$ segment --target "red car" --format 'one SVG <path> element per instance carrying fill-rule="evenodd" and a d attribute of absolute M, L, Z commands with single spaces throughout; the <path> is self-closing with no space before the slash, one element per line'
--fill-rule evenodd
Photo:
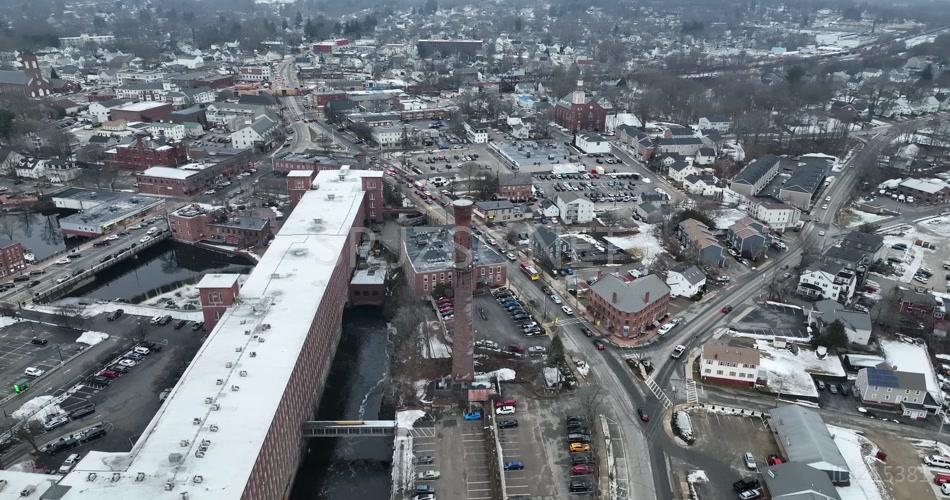
<path fill-rule="evenodd" d="M 594 332 L 590 329 L 586 327 L 582 327 L 581 330 L 584 334 L 586 337 L 590 338 L 594 336 Z"/>
<path fill-rule="evenodd" d="M 100 376 L 110 379 L 114 379 L 119 377 L 121 374 L 118 372 L 108 369 L 107 369 L 100 372 L 99 375 Z"/>
<path fill-rule="evenodd" d="M 571 466 L 571 475 L 573 476 L 584 475 L 588 475 L 593 473 L 593 466 L 586 464 L 579 464 Z"/>
<path fill-rule="evenodd" d="M 638 408 L 637 412 L 639 419 L 643 422 L 649 422 L 649 417 L 647 413 L 642 409 Z"/>
<path fill-rule="evenodd" d="M 509 352 L 517 353 L 521 354 L 524 353 L 524 348 L 520 346 L 516 345 L 509 345 L 508 348 Z"/>
<path fill-rule="evenodd" d="M 593 343 L 594 344 L 596 349 L 602 351 L 606 349 L 606 347 L 602 341 L 598 340 L 594 340 Z"/>
<path fill-rule="evenodd" d="M 724 306 L 721 310 L 722 313 L 726 314 L 730 313 L 733 309 L 734 308 L 730 305 L 726 305 L 728 306 Z"/>
<path fill-rule="evenodd" d="M 782 464 L 784 460 L 781 456 L 773 454 L 771 454 L 767 456 L 767 462 L 770 466 Z"/>
<path fill-rule="evenodd" d="M 517 400 L 511 399 L 503 400 L 499 399 L 494 402 L 494 406 L 497 408 L 507 406 L 516 407 L 517 405 Z"/>
<path fill-rule="evenodd" d="M 451 303 L 452 301 L 452 299 L 447 297 L 442 297 L 437 300 L 437 302 L 440 304 L 447 303 Z"/>

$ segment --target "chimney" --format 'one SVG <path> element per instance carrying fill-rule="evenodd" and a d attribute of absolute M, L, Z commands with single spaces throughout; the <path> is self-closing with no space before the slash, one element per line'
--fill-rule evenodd
<path fill-rule="evenodd" d="M 618 296 L 617 292 L 612 292 L 612 303 L 616 304 L 618 300 Z"/>
<path fill-rule="evenodd" d="M 644 303 L 648 304 L 650 301 L 650 292 L 648 291 L 644 293 L 644 298 L 643 296 Z"/>
<path fill-rule="evenodd" d="M 474 343 L 472 326 L 473 320 L 473 296 L 474 290 L 471 224 L 473 201 L 466 199 L 460 199 L 453 202 L 455 229 L 453 238 L 454 250 L 453 287 L 456 316 L 453 320 L 454 333 L 452 355 L 452 377 L 457 382 L 467 383 L 474 380 Z"/>

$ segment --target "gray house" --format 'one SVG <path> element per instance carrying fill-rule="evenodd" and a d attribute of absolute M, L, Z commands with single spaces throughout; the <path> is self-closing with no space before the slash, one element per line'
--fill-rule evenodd
<path fill-rule="evenodd" d="M 928 394 L 925 379 L 922 373 L 900 371 L 881 368 L 863 368 L 858 373 L 854 386 L 863 403 L 876 406 L 902 411 L 902 415 L 916 419 L 925 419 L 928 413 L 924 403 Z"/>
<path fill-rule="evenodd" d="M 780 158 L 772 155 L 766 155 L 755 160 L 744 167 L 735 177 L 732 181 L 730 186 L 732 190 L 738 193 L 750 198 L 754 196 L 767 186 L 772 179 L 779 173 L 781 160 Z"/>
<path fill-rule="evenodd" d="M 771 498 L 775 500 L 839 500 L 842 499 L 826 474 L 807 465 L 794 462 L 790 462 L 768 467 L 762 476 Z"/>
<path fill-rule="evenodd" d="M 761 258 L 766 252 L 771 242 L 767 227 L 763 224 L 749 217 L 744 217 L 731 225 L 727 231 L 727 240 L 731 245 L 741 256 L 749 259 L 755 261 Z"/>
<path fill-rule="evenodd" d="M 706 225 L 699 221 L 694 219 L 687 219 L 679 223 L 678 227 L 678 231 L 681 243 L 688 249 L 696 254 L 701 262 L 710 266 L 721 267 L 725 267 L 725 255 L 726 253 L 712 232 Z"/>
<path fill-rule="evenodd" d="M 634 208 L 634 212 L 642 221 L 650 224 L 654 224 L 662 222 L 667 219 L 670 210 L 667 204 L 655 202 L 645 202 L 636 205 Z"/>
<path fill-rule="evenodd" d="M 839 486 L 848 486 L 850 482 L 850 471 L 848 466 L 820 415 L 814 410 L 795 405 L 785 405 L 771 410 L 769 424 L 785 457 L 791 462 L 797 462 L 826 473 L 833 484 Z"/>

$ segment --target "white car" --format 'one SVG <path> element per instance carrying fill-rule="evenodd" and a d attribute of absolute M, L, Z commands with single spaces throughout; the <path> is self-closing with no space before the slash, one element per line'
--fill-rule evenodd
<path fill-rule="evenodd" d="M 38 377 L 43 376 L 41 375 L 45 374 L 45 370 L 40 369 L 35 367 L 27 367 L 24 372 L 27 376 Z"/>
<path fill-rule="evenodd" d="M 662 336 L 668 333 L 676 326 L 674 323 L 670 322 L 662 325 L 658 328 L 657 332 L 659 336 Z"/>
<path fill-rule="evenodd" d="M 671 354 L 672 358 L 676 359 L 680 358 L 683 354 L 687 348 L 683 345 L 677 345 L 673 350 Z"/>
<path fill-rule="evenodd" d="M 119 236 L 114 234 L 112 235 L 110 235 L 104 239 L 107 241 L 114 241 L 119 239 Z"/>
<path fill-rule="evenodd" d="M 757 467 L 756 462 L 752 453 L 747 451 L 743 456 L 743 460 L 746 467 L 751 470 L 755 470 Z"/>
<path fill-rule="evenodd" d="M 148 228 L 147 235 L 152 235 L 156 234 L 160 231 L 159 228 L 155 227 Z"/>
<path fill-rule="evenodd" d="M 69 259 L 64 257 L 56 261 L 55 260 L 55 264 L 60 265 L 66 265 L 70 263 L 70 261 Z"/>
<path fill-rule="evenodd" d="M 212 189 L 209 189 L 204 192 L 205 195 L 212 195 L 216 193 L 216 190 Z"/>
<path fill-rule="evenodd" d="M 437 470 L 428 470 L 417 473 L 416 478 L 418 480 L 437 480 L 440 476 L 440 472 Z"/>
<path fill-rule="evenodd" d="M 819 236 L 825 236 L 826 234 L 827 233 L 823 230 L 818 232 Z"/>
<path fill-rule="evenodd" d="M 517 259 L 517 257 L 512 253 L 510 252 L 506 254 L 506 257 L 511 261 L 516 261 Z"/>
<path fill-rule="evenodd" d="M 562 303 L 562 299 L 556 294 L 552 294 L 551 297 L 551 298 L 555 303 L 556 304 L 560 304 Z"/>
<path fill-rule="evenodd" d="M 512 415 L 516 413 L 515 407 L 511 406 L 502 406 L 496 409 L 496 414 L 499 415 Z"/>
<path fill-rule="evenodd" d="M 139 239 L 140 243 L 145 243 L 151 240 L 151 236 L 147 235 L 145 235 L 140 240 Z"/>
<path fill-rule="evenodd" d="M 574 314 L 574 312 L 571 308 L 566 305 L 563 305 L 561 309 L 566 315 L 570 315 L 569 316 Z"/>
<path fill-rule="evenodd" d="M 67 281 L 71 278 L 71 275 L 67 273 L 61 276 L 56 280 L 57 284 L 59 284 L 63 283 Z"/>
<path fill-rule="evenodd" d="M 134 360 L 125 358 L 119 361 L 118 364 L 124 366 L 129 367 L 133 367 L 137 364 Z"/>

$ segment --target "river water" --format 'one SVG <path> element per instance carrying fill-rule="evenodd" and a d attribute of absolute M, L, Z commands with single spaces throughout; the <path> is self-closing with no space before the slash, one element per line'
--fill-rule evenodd
<path fill-rule="evenodd" d="M 136 258 L 129 259 L 98 273 L 93 282 L 75 290 L 70 296 L 93 298 L 108 300 L 121 299 L 134 303 L 187 283 L 197 282 L 205 273 L 249 273 L 253 266 L 244 258 L 231 256 L 168 240 L 158 244 L 138 254 Z"/>
<path fill-rule="evenodd" d="M 345 310 L 340 345 L 333 363 L 316 418 L 320 420 L 393 419 L 392 410 L 381 411 L 383 396 L 389 380 L 389 366 L 388 343 L 385 321 L 379 308 L 360 307 Z M 298 472 L 290 500 L 382 500 L 389 497 L 391 477 L 390 472 L 393 448 L 392 438 L 323 438 L 310 440 L 308 452 Z"/>
<path fill-rule="evenodd" d="M 70 246 L 78 245 L 81 241 L 77 239 L 65 240 L 59 229 L 58 215 L 54 213 L 47 215 L 39 213 L 26 213 L 22 214 L 13 214 L 0 216 L 0 237 L 11 239 L 22 244 L 24 248 L 33 253 L 39 261 Z"/>

